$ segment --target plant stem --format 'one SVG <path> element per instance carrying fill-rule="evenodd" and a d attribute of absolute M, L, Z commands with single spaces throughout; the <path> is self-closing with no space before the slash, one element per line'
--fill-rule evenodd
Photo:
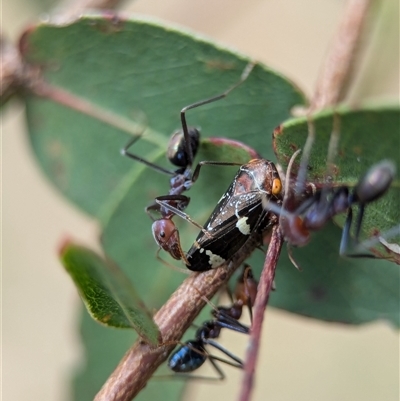
<path fill-rule="evenodd" d="M 342 100 L 346 96 L 350 80 L 352 76 L 363 27 L 366 19 L 371 0 L 349 0 L 340 23 L 329 52 L 321 68 L 315 91 L 311 103 L 311 110 L 314 111 L 335 105 Z"/>
<path fill-rule="evenodd" d="M 250 399 L 252 388 L 253 390 L 254 375 L 257 359 L 261 335 L 264 312 L 267 305 L 275 274 L 275 272 L 283 242 L 283 238 L 280 232 L 278 225 L 274 225 L 272 235 L 267 252 L 257 291 L 257 295 L 254 306 L 253 321 L 251 329 L 250 338 L 247 350 L 245 369 L 239 401 L 245 401 Z"/>
<path fill-rule="evenodd" d="M 1 104 L 4 104 L 17 90 L 20 85 L 23 78 L 23 65 L 18 50 L 7 38 L 0 34 L 0 90 Z"/>
<path fill-rule="evenodd" d="M 94 401 L 129 401 L 143 388 L 156 370 L 167 358 L 189 326 L 205 305 L 204 297 L 210 299 L 229 279 L 233 273 L 261 242 L 261 236 L 253 235 L 239 252 L 227 263 L 216 269 L 199 273 L 194 273 L 187 278 L 157 313 L 154 317 L 154 321 L 158 325 L 162 338 L 163 344 L 157 348 L 152 348 L 147 344 L 139 340 L 129 349 L 115 370 L 108 379 L 96 396 Z"/>

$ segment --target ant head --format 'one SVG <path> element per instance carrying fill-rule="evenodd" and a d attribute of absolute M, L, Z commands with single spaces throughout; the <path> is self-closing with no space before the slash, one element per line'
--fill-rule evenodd
<path fill-rule="evenodd" d="M 179 130 L 172 134 L 169 142 L 167 150 L 167 157 L 171 163 L 176 166 L 185 168 L 192 164 L 193 160 L 189 160 L 190 156 L 189 156 L 185 140 L 184 133 L 182 130 Z M 199 147 L 200 133 L 198 129 L 191 127 L 188 128 L 188 133 L 190 140 L 189 146 L 192 148 L 193 159 L 196 154 Z"/>
<path fill-rule="evenodd" d="M 373 165 L 359 181 L 354 190 L 354 201 L 362 204 L 366 204 L 375 200 L 382 196 L 389 188 L 395 176 L 396 170 L 395 164 L 388 160 L 384 160 L 374 165 Z"/>
<path fill-rule="evenodd" d="M 174 223 L 171 219 L 161 219 L 154 221 L 152 226 L 152 230 L 153 236 L 155 240 L 159 247 L 168 252 L 174 259 L 179 260 L 184 256 L 184 254 L 181 248 L 180 243 L 179 233 Z"/>

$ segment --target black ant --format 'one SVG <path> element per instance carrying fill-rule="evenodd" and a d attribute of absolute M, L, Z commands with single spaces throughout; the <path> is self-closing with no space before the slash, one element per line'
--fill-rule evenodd
<path fill-rule="evenodd" d="M 167 251 L 175 260 L 183 260 L 186 265 L 190 265 L 181 247 L 179 232 L 172 219 L 176 215 L 180 216 L 205 232 L 206 236 L 210 235 L 202 227 L 188 216 L 184 211 L 191 200 L 182 193 L 187 191 L 198 178 L 201 166 L 208 165 L 233 166 L 239 163 L 211 161 L 200 161 L 192 172 L 193 162 L 199 147 L 200 139 L 200 131 L 196 128 L 187 126 L 186 117 L 186 111 L 225 98 L 230 92 L 246 80 L 255 65 L 250 62 L 243 72 L 240 80 L 226 91 L 216 96 L 194 103 L 183 108 L 180 113 L 182 129 L 175 132 L 170 139 L 167 150 L 167 156 L 170 162 L 178 168 L 174 170 L 166 169 L 130 152 L 131 147 L 142 135 L 132 138 L 121 151 L 122 155 L 126 156 L 140 162 L 157 171 L 170 176 L 170 189 L 168 195 L 156 197 L 155 202 L 144 210 L 153 218 L 150 212 L 155 211 L 161 213 L 161 218 L 153 220 L 152 231 L 155 240 L 159 247 L 158 253 L 160 249 Z M 238 146 L 238 142 L 223 138 L 218 138 L 218 140 Z"/>
<path fill-rule="evenodd" d="M 177 131 L 171 137 L 167 151 L 167 156 L 171 163 L 179 168 L 175 171 L 166 169 L 148 161 L 128 151 L 128 150 L 141 136 L 136 137 L 129 141 L 127 145 L 122 149 L 121 153 L 125 156 L 129 157 L 146 165 L 162 173 L 170 175 L 170 189 L 168 195 L 157 197 L 154 203 L 145 208 L 146 212 L 152 217 L 149 211 L 156 211 L 160 213 L 162 218 L 154 220 L 152 227 L 152 232 L 155 240 L 159 246 L 170 254 L 174 259 L 186 261 L 186 257 L 181 247 L 180 243 L 179 232 L 171 218 L 177 214 L 196 225 L 198 225 L 182 212 L 189 204 L 190 198 L 181 194 L 188 190 L 198 177 L 200 163 L 196 168 L 195 173 L 191 175 L 191 167 L 192 161 L 189 162 L 185 137 L 182 131 Z M 190 146 L 192 157 L 195 157 L 199 146 L 200 132 L 195 128 L 190 128 L 187 130 L 190 140 Z M 170 208 L 163 207 L 166 203 Z"/>
<path fill-rule="evenodd" d="M 246 334 L 249 334 L 249 327 L 242 324 L 238 321 L 242 314 L 243 307 L 247 306 L 249 310 L 251 319 L 252 319 L 252 310 L 257 292 L 257 282 L 254 278 L 250 267 L 245 265 L 242 273 L 237 282 L 234 293 L 235 300 L 229 308 L 220 306 L 211 311 L 214 318 L 203 323 L 197 330 L 195 335 L 195 339 L 187 341 L 170 356 L 168 363 L 168 367 L 175 372 L 182 373 L 188 373 L 196 371 L 208 358 L 218 374 L 217 380 L 222 380 L 226 377 L 223 372 L 216 362 L 217 361 L 239 368 L 243 368 L 243 362 L 233 354 L 214 340 L 219 337 L 222 328 L 227 328 L 234 331 Z M 208 353 L 206 349 L 206 345 L 212 346 L 220 351 L 227 356 L 230 360 L 224 359 Z M 192 378 L 200 378 L 199 376 L 190 376 Z"/>
<path fill-rule="evenodd" d="M 352 206 L 358 205 L 359 209 L 358 215 L 355 221 L 355 240 L 358 244 L 366 206 L 384 195 L 389 188 L 395 176 L 396 168 L 393 162 L 389 160 L 383 160 L 373 165 L 359 180 L 353 189 L 346 185 L 335 187 L 327 185 L 320 189 L 314 191 L 314 195 L 304 199 L 305 178 L 311 149 L 315 136 L 314 128 L 312 122 L 308 119 L 309 133 L 305 146 L 296 182 L 294 186 L 294 191 L 289 191 L 294 181 L 291 181 L 291 171 L 294 161 L 300 150 L 296 151 L 291 157 L 286 173 L 284 197 L 281 207 L 271 202 L 267 202 L 266 208 L 279 215 L 279 225 L 282 233 L 289 246 L 306 246 L 310 239 L 310 232 L 319 230 L 331 219 L 336 215 L 348 211 L 342 234 L 339 251 L 341 256 L 358 257 L 375 257 L 372 253 L 348 253 L 350 241 L 350 231 L 353 220 Z M 328 171 L 331 164 L 337 146 L 339 137 L 339 123 L 338 116 L 334 115 L 334 127 L 331 137 L 328 153 Z M 291 249 L 289 248 L 289 256 L 293 264 L 298 267 L 291 254 Z"/>

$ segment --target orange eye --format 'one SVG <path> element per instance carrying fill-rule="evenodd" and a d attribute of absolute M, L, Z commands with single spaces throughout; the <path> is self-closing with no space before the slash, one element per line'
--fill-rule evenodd
<path fill-rule="evenodd" d="M 278 178 L 277 178 L 273 180 L 272 187 L 272 194 L 275 195 L 279 195 L 281 193 L 282 189 L 282 184 L 280 179 Z"/>

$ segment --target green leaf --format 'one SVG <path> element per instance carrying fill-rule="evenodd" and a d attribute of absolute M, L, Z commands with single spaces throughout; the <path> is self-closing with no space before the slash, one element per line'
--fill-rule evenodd
<path fill-rule="evenodd" d="M 399 266 L 386 260 L 359 258 L 345 258 L 340 256 L 338 252 L 341 234 L 341 230 L 331 222 L 325 227 L 313 236 L 309 245 L 294 249 L 294 257 L 303 270 L 299 272 L 292 264 L 288 257 L 286 247 L 283 246 L 275 278 L 276 290 L 271 294 L 269 305 L 305 316 L 332 322 L 339 322 L 349 324 L 360 324 L 380 320 L 385 320 L 396 327 L 400 327 L 400 297 L 399 293 L 400 275 Z M 263 265 L 264 257 L 260 252 L 255 252 L 249 261 L 255 272 L 258 278 Z"/>
<path fill-rule="evenodd" d="M 179 113 L 183 107 L 194 102 L 221 93 L 237 82 L 248 62 L 247 58 L 188 33 L 149 21 L 137 19 L 128 20 L 90 16 L 66 26 L 58 26 L 42 23 L 26 32 L 21 40 L 22 55 L 26 61 L 41 68 L 44 81 L 52 86 L 44 97 L 26 96 L 26 110 L 31 143 L 41 166 L 48 177 L 64 194 L 86 212 L 98 216 L 110 196 L 138 166 L 120 156 L 119 151 L 126 143 L 131 135 L 147 128 L 144 139 L 135 144 L 135 152 L 143 157 L 152 158 L 165 151 L 168 138 L 180 125 Z M 188 125 L 202 127 L 202 136 L 221 136 L 239 139 L 256 148 L 267 158 L 273 157 L 270 142 L 270 136 L 274 128 L 289 116 L 289 111 L 293 106 L 304 103 L 304 97 L 298 89 L 279 74 L 260 64 L 255 67 L 246 81 L 225 99 L 187 112 Z M 83 112 L 64 106 L 59 102 L 68 102 Z"/>
<path fill-rule="evenodd" d="M 60 254 L 63 265 L 73 280 L 89 313 L 97 321 L 111 327 L 134 328 L 145 340 L 154 345 L 158 344 L 160 334 L 150 314 L 138 296 L 129 280 L 117 266 L 110 261 L 105 261 L 92 251 L 86 248 L 68 242 L 62 249 Z"/>
<path fill-rule="evenodd" d="M 327 151 L 333 125 L 333 113 L 338 114 L 340 123 L 340 141 L 335 161 L 333 182 L 338 185 L 342 184 L 354 187 L 363 174 L 375 163 L 384 159 L 389 159 L 395 162 L 398 170 L 400 165 L 399 137 L 400 121 L 400 110 L 397 105 L 373 105 L 352 109 L 342 106 L 333 111 L 327 110 L 310 116 L 315 127 L 316 138 L 308 165 L 308 178 L 310 182 L 323 184 L 326 171 Z M 398 175 L 388 192 L 380 200 L 367 205 L 362 228 L 362 238 L 368 238 L 378 233 L 383 233 L 400 223 L 400 181 Z M 279 133 L 275 134 L 274 144 L 279 162 L 286 168 L 288 161 L 295 150 L 300 149 L 304 146 L 308 133 L 307 118 L 291 119 L 280 126 Z M 341 228 L 344 224 L 345 214 L 334 218 Z M 388 239 L 392 243 L 400 244 L 400 237 Z M 378 247 L 377 251 L 388 257 L 384 247 Z M 316 247 L 308 248 L 309 252 L 317 252 Z"/>

